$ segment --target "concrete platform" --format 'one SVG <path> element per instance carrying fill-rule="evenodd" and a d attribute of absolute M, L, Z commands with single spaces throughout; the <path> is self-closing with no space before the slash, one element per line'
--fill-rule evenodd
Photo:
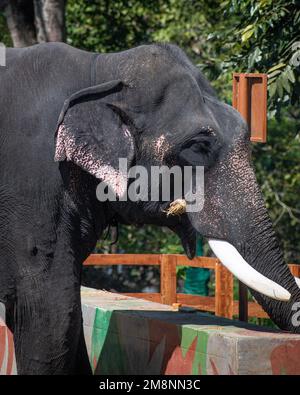
<path fill-rule="evenodd" d="M 300 374 L 300 336 L 274 331 L 268 331 L 264 328 L 225 319 L 198 312 L 177 312 L 169 306 L 82 287 L 82 302 L 85 336 L 91 364 L 95 374 L 194 374 L 198 375 L 239 374 Z M 16 374 L 11 334 L 0 320 L 0 374 Z"/>

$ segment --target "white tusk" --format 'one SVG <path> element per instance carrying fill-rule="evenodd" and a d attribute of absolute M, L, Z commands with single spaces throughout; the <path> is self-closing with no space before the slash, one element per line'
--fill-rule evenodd
<path fill-rule="evenodd" d="M 299 288 L 300 288 L 300 278 L 296 277 L 294 277 L 296 283 Z"/>
<path fill-rule="evenodd" d="M 264 276 L 247 263 L 234 246 L 225 241 L 213 239 L 209 239 L 208 241 L 211 248 L 217 257 L 227 269 L 231 271 L 234 276 L 235 276 L 246 285 L 252 289 L 257 291 L 269 297 L 277 300 L 286 301 L 290 300 L 291 294 L 286 289 Z"/>

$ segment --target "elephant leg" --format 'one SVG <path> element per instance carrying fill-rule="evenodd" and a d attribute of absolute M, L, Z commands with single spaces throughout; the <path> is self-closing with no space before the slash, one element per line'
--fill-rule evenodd
<path fill-rule="evenodd" d="M 6 308 L 5 315 L 6 325 L 13 334 L 14 330 L 14 304 L 13 302 L 9 302 L 5 304 L 5 310 Z"/>
<path fill-rule="evenodd" d="M 83 327 L 81 327 L 81 329 L 79 341 L 75 367 L 75 374 L 78 375 L 91 375 L 92 373 L 91 365 L 90 364 L 86 346 L 84 335 Z"/>
<path fill-rule="evenodd" d="M 80 363 L 82 367 L 82 373 L 90 373 L 87 368 L 88 360 L 83 337 L 82 319 L 80 293 L 80 284 L 69 271 L 64 275 L 65 268 L 60 272 L 46 272 L 33 276 L 27 276 L 20 281 L 17 288 L 17 296 L 14 315 L 14 337 L 18 374 L 74 374 L 78 372 Z M 81 360 L 79 364 L 78 355 Z"/>

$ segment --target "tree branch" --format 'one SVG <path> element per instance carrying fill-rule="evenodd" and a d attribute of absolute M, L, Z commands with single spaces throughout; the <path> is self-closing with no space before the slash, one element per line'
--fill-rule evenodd
<path fill-rule="evenodd" d="M 13 43 L 15 47 L 23 47 L 32 45 L 36 43 L 36 33 L 34 21 L 34 10 L 32 1 L 28 0 L 9 0 L 11 1 L 2 4 L 5 5 L 4 12 L 7 20 L 7 24 L 10 31 Z"/>
<path fill-rule="evenodd" d="M 275 221 L 274 225 L 278 223 L 281 219 L 286 212 L 292 220 L 293 219 L 295 222 L 300 223 L 300 219 L 294 214 L 300 214 L 300 210 L 297 209 L 289 206 L 281 200 L 278 193 L 272 189 L 268 181 L 265 181 L 264 185 L 274 196 L 276 201 L 282 208 L 282 210 L 279 216 Z"/>
<path fill-rule="evenodd" d="M 34 3 L 35 21 L 37 32 L 37 42 L 61 41 L 65 41 L 65 12 L 66 0 L 33 0 Z"/>

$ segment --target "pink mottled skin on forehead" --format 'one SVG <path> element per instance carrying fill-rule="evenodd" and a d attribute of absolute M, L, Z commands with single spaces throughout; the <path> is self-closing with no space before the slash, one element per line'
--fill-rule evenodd
<path fill-rule="evenodd" d="M 237 139 L 234 144 L 231 151 L 226 154 L 218 163 L 208 171 L 205 180 L 205 202 L 203 210 L 198 214 L 199 220 L 202 224 L 210 229 L 212 236 L 226 239 L 229 230 L 226 225 L 230 222 L 235 228 L 240 229 L 246 217 L 250 218 L 259 211 L 266 211 L 261 192 L 256 180 L 255 174 L 251 164 L 249 147 L 246 142 L 241 139 Z"/>
<path fill-rule="evenodd" d="M 166 141 L 166 137 L 163 135 L 157 138 L 159 139 L 154 140 L 154 146 L 155 158 L 162 162 L 167 152 L 169 151 L 170 147 L 169 143 Z"/>
<path fill-rule="evenodd" d="M 63 125 L 60 125 L 58 130 L 55 155 L 55 161 L 62 161 L 64 160 L 71 161 L 85 170 L 97 178 L 108 184 L 119 197 L 125 193 L 127 186 L 127 175 L 120 172 L 109 165 L 104 163 L 100 159 L 96 158 L 92 150 L 92 148 L 85 144 L 77 144 L 74 136 L 71 130 Z M 124 133 L 131 133 L 126 129 L 124 129 Z"/>

